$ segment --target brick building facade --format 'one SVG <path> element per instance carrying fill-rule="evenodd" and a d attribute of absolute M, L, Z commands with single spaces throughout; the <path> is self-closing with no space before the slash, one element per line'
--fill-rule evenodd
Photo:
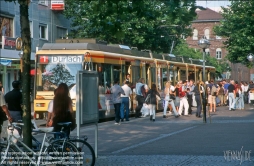
<path fill-rule="evenodd" d="M 198 50 L 202 51 L 202 50 L 198 45 L 198 40 L 205 36 L 210 42 L 210 47 L 206 50 L 206 54 L 216 58 L 219 62 L 220 61 L 226 57 L 227 53 L 227 51 L 223 43 L 226 39 L 220 36 L 217 36 L 213 30 L 213 27 L 219 24 L 220 24 L 220 20 L 224 19 L 223 18 L 221 14 L 212 10 L 208 8 L 205 10 L 198 10 L 196 11 L 197 15 L 197 19 L 192 22 L 193 34 L 193 36 L 188 37 L 186 40 L 189 46 Z M 233 64 L 229 62 L 228 62 L 231 69 L 231 72 L 229 69 L 225 69 L 224 74 L 223 72 L 223 77 L 227 79 L 233 79 L 239 81 L 249 81 L 250 79 L 250 69 L 239 63 L 237 64 Z"/>

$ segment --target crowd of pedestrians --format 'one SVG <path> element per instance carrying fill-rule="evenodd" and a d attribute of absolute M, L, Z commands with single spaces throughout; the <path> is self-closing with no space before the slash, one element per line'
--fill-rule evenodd
<path fill-rule="evenodd" d="M 254 85 L 252 81 L 248 84 L 247 82 L 239 82 L 232 80 L 228 81 L 224 80 L 217 82 L 213 80 L 207 81 L 205 83 L 201 81 L 187 80 L 179 80 L 174 87 L 170 81 L 166 81 L 162 93 L 159 93 L 155 84 L 152 84 L 150 88 L 145 83 L 145 78 L 140 78 L 135 85 L 131 87 L 130 84 L 129 79 L 126 79 L 123 86 L 120 86 L 117 80 L 114 85 L 111 89 L 111 93 L 113 94 L 113 101 L 115 109 L 115 124 L 119 124 L 125 120 L 129 122 L 130 105 L 132 93 L 134 91 L 136 95 L 135 99 L 137 102 L 135 110 L 135 117 L 138 118 L 143 117 L 150 116 L 150 120 L 154 122 L 156 117 L 156 106 L 161 99 L 161 95 L 163 97 L 162 99 L 164 107 L 163 110 L 163 118 L 167 118 L 169 114 L 170 115 L 174 115 L 177 119 L 180 116 L 188 116 L 195 112 L 197 118 L 201 118 L 204 104 L 203 104 L 205 100 L 205 105 L 208 106 L 208 111 L 212 113 L 217 111 L 216 108 L 220 106 L 228 106 L 229 111 L 233 111 L 237 109 L 242 110 L 245 104 L 250 103 L 250 98 L 251 90 L 254 89 Z"/>

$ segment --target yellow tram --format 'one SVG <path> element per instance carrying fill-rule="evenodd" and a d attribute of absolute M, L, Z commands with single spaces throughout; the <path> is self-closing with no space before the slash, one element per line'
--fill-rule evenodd
<path fill-rule="evenodd" d="M 145 78 L 147 84 L 150 88 L 152 83 L 156 83 L 158 90 L 162 92 L 164 88 L 164 83 L 169 80 L 174 84 L 180 80 L 187 80 L 191 79 L 195 80 L 202 80 L 202 69 L 203 67 L 201 62 L 197 62 L 194 65 L 190 60 L 177 57 L 173 58 L 167 55 L 157 54 L 150 52 L 144 52 L 136 50 L 124 49 L 118 47 L 92 43 L 45 43 L 42 48 L 42 49 L 36 52 L 35 66 L 34 97 L 34 110 L 36 114 L 42 114 L 47 112 L 48 104 L 54 97 L 54 90 L 60 82 L 66 82 L 70 89 L 70 95 L 73 101 L 73 109 L 76 110 L 76 74 L 78 70 L 94 70 L 99 72 L 99 107 L 100 119 L 112 116 L 114 116 L 113 105 L 110 100 L 111 96 L 107 92 L 114 80 L 116 79 L 120 80 L 120 85 L 122 85 L 127 73 L 131 76 L 130 81 L 134 86 L 138 79 L 142 77 Z M 212 66 L 205 66 L 206 80 L 208 80 L 215 77 L 215 68 Z M 134 97 L 132 97 L 132 106 L 131 112 L 135 109 L 136 102 Z"/>

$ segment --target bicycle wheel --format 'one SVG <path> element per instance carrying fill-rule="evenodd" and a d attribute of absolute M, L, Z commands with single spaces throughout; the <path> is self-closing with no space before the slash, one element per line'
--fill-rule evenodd
<path fill-rule="evenodd" d="M 15 147 L 11 145 L 8 150 L 7 152 L 7 145 L 5 144 L 1 144 L 0 147 L 1 152 L 0 161 L 0 165 L 5 166 L 20 166 L 21 164 L 19 159 L 19 155 L 17 154 L 20 154 L 18 150 L 17 151 Z"/>
<path fill-rule="evenodd" d="M 76 146 L 72 143 L 68 141 L 64 140 L 56 140 L 51 143 L 50 146 L 45 149 L 44 154 L 45 154 L 42 159 L 42 164 L 56 164 L 61 165 L 76 166 L 80 166 L 81 160 L 81 158 L 78 150 Z"/>
<path fill-rule="evenodd" d="M 94 166 L 95 164 L 95 153 L 91 145 L 85 141 L 80 139 L 70 139 L 72 140 L 68 140 L 75 144 L 79 151 L 81 156 L 81 160 L 82 164 L 80 165 L 85 166 Z"/>

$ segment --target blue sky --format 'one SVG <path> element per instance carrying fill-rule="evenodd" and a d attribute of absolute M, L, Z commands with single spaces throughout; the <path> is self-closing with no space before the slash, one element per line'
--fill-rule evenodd
<path fill-rule="evenodd" d="M 217 7 L 230 5 L 230 2 L 228 1 L 218 0 L 208 1 L 210 0 L 205 1 L 207 0 L 196 0 L 196 4 L 199 6 L 208 7 Z"/>

